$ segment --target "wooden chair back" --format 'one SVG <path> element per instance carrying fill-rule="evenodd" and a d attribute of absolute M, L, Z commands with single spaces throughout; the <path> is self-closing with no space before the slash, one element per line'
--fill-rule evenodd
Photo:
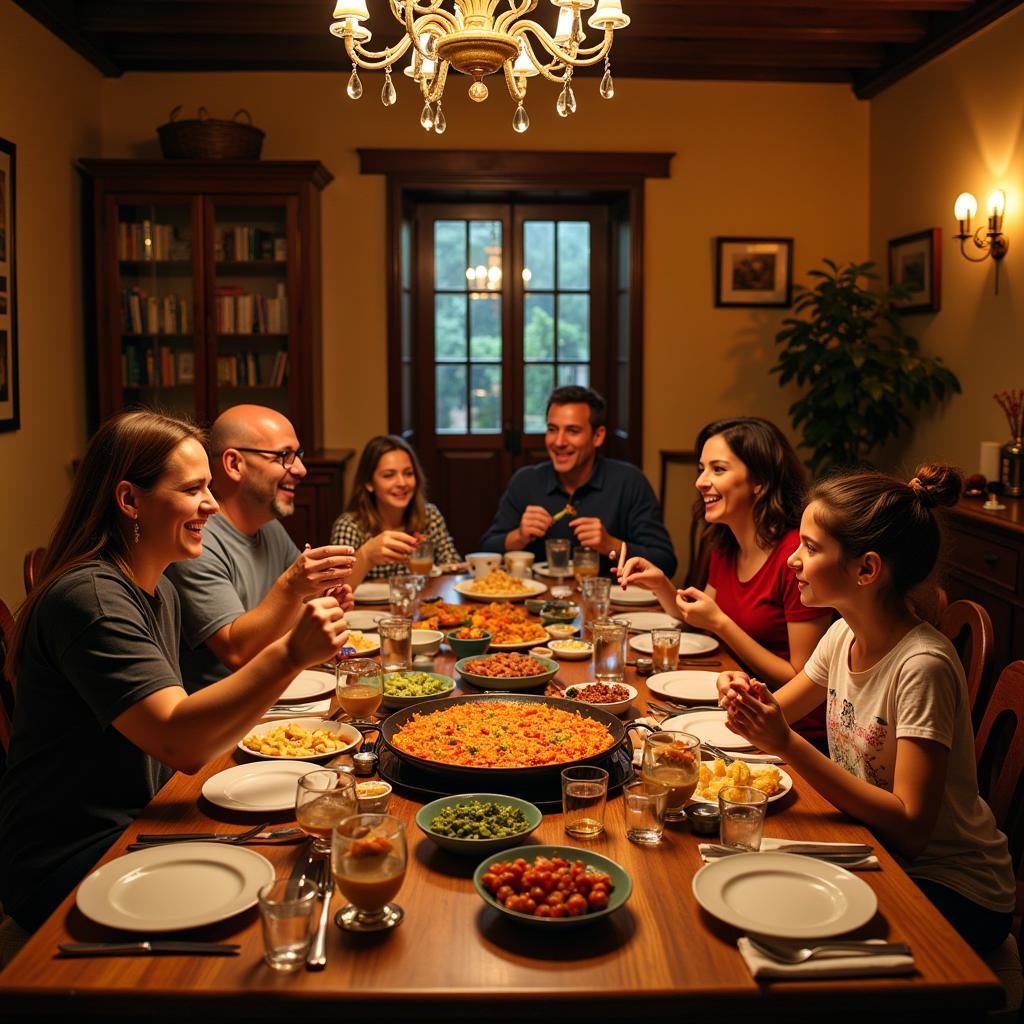
<path fill-rule="evenodd" d="M 23 580 L 26 596 L 30 593 L 41 576 L 41 567 L 47 550 L 43 547 L 37 547 L 27 551 L 24 557 L 23 566 Z"/>
<path fill-rule="evenodd" d="M 963 665 L 967 683 L 969 702 L 976 728 L 984 713 L 984 699 L 979 705 L 979 695 L 988 698 L 994 646 L 994 634 L 991 619 L 984 607 L 970 600 L 960 599 L 950 603 L 941 614 L 938 626 L 954 645 Z"/>
<path fill-rule="evenodd" d="M 7 655 L 13 641 L 14 627 L 14 619 L 6 603 L 0 600 L 0 747 L 2 747 L 2 760 L 0 760 L 0 775 L 6 765 L 6 753 L 10 744 L 14 707 L 14 683 L 13 678 L 9 680 L 7 670 Z"/>
<path fill-rule="evenodd" d="M 1006 667 L 997 680 L 986 708 L 976 740 L 976 749 L 979 789 L 992 810 L 999 828 L 1007 835 L 1017 881 L 1016 891 L 1015 930 L 1019 937 L 1021 917 L 1024 913 L 1024 661 L 1015 661 Z"/>

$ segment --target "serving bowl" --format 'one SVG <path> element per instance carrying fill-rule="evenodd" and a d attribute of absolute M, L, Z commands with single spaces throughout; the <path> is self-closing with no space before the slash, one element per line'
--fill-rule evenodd
<path fill-rule="evenodd" d="M 440 847 L 457 855 L 476 856 L 486 856 L 500 850 L 519 845 L 539 826 L 543 818 L 542 812 L 533 804 L 525 800 L 512 796 L 488 793 L 466 793 L 440 798 L 421 807 L 415 816 L 416 823 L 423 833 Z M 527 824 L 525 828 L 509 836 L 481 839 L 464 838 L 443 835 L 432 830 L 429 825 L 441 811 L 459 804 L 465 804 L 475 800 L 484 803 L 491 803 L 520 810 L 526 818 Z"/>
<path fill-rule="evenodd" d="M 483 690 L 518 691 L 539 688 L 546 684 L 558 671 L 558 665 L 552 660 L 542 657 L 530 656 L 545 665 L 545 671 L 536 675 L 515 677 L 500 677 L 480 675 L 466 669 L 467 663 L 477 658 L 463 658 L 457 661 L 455 667 L 462 679 Z M 496 655 L 483 655 L 483 660 Z"/>
<path fill-rule="evenodd" d="M 565 660 L 583 660 L 589 658 L 593 653 L 593 645 L 585 641 L 570 639 L 552 639 L 547 645 L 556 657 Z"/>
<path fill-rule="evenodd" d="M 383 707 L 392 710 L 398 710 L 424 701 L 438 699 L 450 695 L 455 688 L 454 678 L 443 674 L 430 672 L 423 672 L 415 668 L 401 672 L 385 673 L 384 678 L 385 689 L 382 700 Z M 447 684 L 446 688 L 435 693 L 420 695 L 400 695 L 387 693 L 387 680 L 392 677 L 411 673 L 430 676 Z"/>
<path fill-rule="evenodd" d="M 358 813 L 362 814 L 367 813 L 381 814 L 386 813 L 393 787 L 388 783 L 380 780 L 368 780 L 355 783 L 358 807 Z"/>
<path fill-rule="evenodd" d="M 525 606 L 528 612 L 533 615 L 540 615 L 544 607 L 548 602 L 548 598 L 528 598 L 525 602 Z"/>
<path fill-rule="evenodd" d="M 585 693 L 590 687 L 597 685 L 596 681 L 568 686 L 563 692 L 566 699 L 575 700 L 590 707 L 600 708 L 612 714 L 621 715 L 627 711 L 638 695 L 638 691 L 628 684 L 621 684 L 630 694 L 628 698 L 620 701 L 605 703 L 593 703 L 580 699 L 578 695 L 581 691 Z"/>
<path fill-rule="evenodd" d="M 413 657 L 427 655 L 432 656 L 439 654 L 441 642 L 444 637 L 444 633 L 438 630 L 414 628 L 410 631 Z"/>
<path fill-rule="evenodd" d="M 484 637 L 473 639 L 458 638 L 454 635 L 459 629 L 454 629 L 446 634 L 446 639 L 457 659 L 482 655 L 487 651 L 493 636 L 489 631 L 483 629 Z"/>

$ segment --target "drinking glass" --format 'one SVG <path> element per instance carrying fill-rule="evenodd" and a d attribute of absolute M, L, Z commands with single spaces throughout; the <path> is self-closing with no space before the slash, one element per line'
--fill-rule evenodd
<path fill-rule="evenodd" d="M 594 648 L 593 659 L 595 678 L 598 682 L 610 683 L 622 683 L 624 679 L 624 671 L 626 656 L 626 641 L 628 630 L 628 624 L 625 620 L 599 619 L 592 622 L 591 626 Z"/>
<path fill-rule="evenodd" d="M 346 770 L 326 766 L 299 777 L 297 781 L 296 801 L 295 806 L 297 823 L 306 834 L 312 837 L 312 847 L 315 853 L 324 854 L 330 853 L 332 829 L 341 821 L 358 812 L 358 804 L 355 780 Z"/>
<path fill-rule="evenodd" d="M 258 891 L 258 903 L 262 928 L 265 962 L 275 970 L 285 972 L 303 968 L 312 937 L 313 911 L 318 893 L 318 885 L 307 878 L 293 879 L 277 879 L 266 884 Z"/>
<path fill-rule="evenodd" d="M 396 617 L 403 617 L 412 621 L 417 615 L 420 592 L 423 585 L 424 577 L 412 575 L 398 575 L 390 578 L 389 583 L 389 592 L 390 614 Z"/>
<path fill-rule="evenodd" d="M 336 926 L 349 931 L 370 932 L 391 929 L 402 920 L 405 911 L 397 904 L 391 902 L 403 883 L 407 862 L 407 850 L 404 824 L 396 817 L 384 814 L 358 814 L 341 821 L 333 831 L 332 854 L 332 872 L 338 889 L 349 902 L 335 916 Z"/>
<path fill-rule="evenodd" d="M 768 798 L 765 792 L 751 787 L 733 786 L 724 788 L 719 792 L 720 826 L 720 839 L 723 846 L 750 852 L 757 852 L 760 848 Z"/>
<path fill-rule="evenodd" d="M 681 631 L 673 628 L 651 630 L 653 672 L 663 672 L 675 670 L 678 662 L 681 637 Z"/>
<path fill-rule="evenodd" d="M 383 690 L 383 677 L 380 663 L 372 659 L 348 659 L 336 662 L 336 694 L 339 703 L 346 713 L 351 724 L 356 725 L 375 725 L 373 714 L 382 702 Z"/>
<path fill-rule="evenodd" d="M 609 774 L 604 769 L 586 766 L 563 769 L 561 773 L 561 781 L 564 829 L 570 835 L 580 838 L 592 838 L 603 832 Z"/>
<path fill-rule="evenodd" d="M 566 576 L 570 575 L 570 541 L 566 539 L 550 539 L 545 542 L 545 547 L 549 573 L 558 577 L 560 581 Z"/>
<path fill-rule="evenodd" d="M 572 555 L 572 567 L 578 587 L 582 590 L 582 586 L 585 579 L 598 576 L 600 566 L 600 555 L 595 549 L 576 547 Z"/>
<path fill-rule="evenodd" d="M 623 787 L 623 805 L 627 839 L 641 845 L 655 845 L 661 841 L 663 834 L 667 800 L 669 789 L 664 783 L 637 781 Z"/>
<path fill-rule="evenodd" d="M 404 617 L 388 617 L 379 621 L 378 625 L 381 647 L 381 661 L 385 672 L 402 671 L 410 668 L 412 659 L 412 645 L 411 640 L 412 620 Z"/>
<path fill-rule="evenodd" d="M 642 781 L 664 784 L 667 788 L 665 820 L 672 822 L 684 821 L 686 816 L 683 806 L 692 795 L 698 783 L 701 748 L 699 738 L 692 734 L 675 731 L 663 731 L 648 735 L 644 743 L 641 772 Z"/>
<path fill-rule="evenodd" d="M 607 619 L 609 613 L 611 580 L 606 577 L 593 576 L 583 578 L 581 586 L 581 623 L 584 630 L 589 630 L 595 620 Z"/>
<path fill-rule="evenodd" d="M 414 552 L 409 556 L 408 567 L 411 574 L 421 575 L 428 578 L 434 566 L 434 547 L 432 541 L 428 539 L 421 539 Z"/>

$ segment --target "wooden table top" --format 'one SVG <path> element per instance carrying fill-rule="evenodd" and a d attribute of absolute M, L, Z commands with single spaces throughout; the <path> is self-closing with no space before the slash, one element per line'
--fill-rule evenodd
<path fill-rule="evenodd" d="M 263 1019 L 317 1009 L 379 1021 L 444 1016 L 446 1020 L 520 1020 L 526 1015 L 563 1021 L 591 1020 L 598 1014 L 667 1011 L 678 1019 L 770 1012 L 776 1020 L 863 1020 L 867 1014 L 933 1013 L 937 1019 L 978 1020 L 1003 997 L 993 976 L 864 828 L 838 812 L 795 773 L 793 792 L 771 807 L 764 833 L 769 836 L 874 843 L 883 869 L 857 873 L 878 895 L 879 911 L 859 935 L 906 941 L 913 947 L 918 973 L 908 977 L 755 983 L 736 949 L 737 932 L 707 915 L 696 903 L 690 884 L 700 864 L 696 837 L 684 826 L 669 827 L 660 846 L 643 849 L 625 840 L 620 796 L 609 800 L 604 835 L 587 843 L 564 835 L 560 813 L 547 814 L 534 835 L 536 842 L 582 846 L 620 862 L 634 880 L 633 895 L 625 907 L 593 925 L 558 934 L 516 925 L 483 904 L 470 882 L 477 861 L 446 854 L 420 833 L 413 820 L 421 803 L 393 794 L 389 810 L 408 825 L 409 869 L 398 899 L 406 914 L 401 926 L 380 936 L 352 935 L 329 925 L 325 971 L 281 974 L 265 967 L 256 909 L 182 936 L 242 943 L 240 957 L 173 957 L 57 960 L 57 942 L 125 938 L 84 918 L 70 895 L 0 977 L 0 1001 L 8 1018 L 57 1014 L 204 1019 Z M 245 758 L 232 751 L 193 777 L 177 774 L 102 860 L 117 857 L 138 832 L 232 829 L 252 825 L 252 818 L 211 806 L 198 795 L 205 778 Z M 255 846 L 285 877 L 292 869 L 300 846 Z M 590 662 L 563 662 L 557 678 L 570 683 L 588 678 Z M 437 670 L 451 674 L 454 658 L 446 652 L 437 658 Z M 646 683 L 628 668 L 627 679 L 647 697 Z M 432 585 L 450 596 L 450 577 Z M 719 650 L 708 659 L 736 664 Z M 285 812 L 275 816 L 275 826 L 294 820 Z"/>

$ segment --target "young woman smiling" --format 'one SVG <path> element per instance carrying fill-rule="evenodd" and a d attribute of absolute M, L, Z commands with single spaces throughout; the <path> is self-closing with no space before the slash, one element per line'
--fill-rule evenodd
<path fill-rule="evenodd" d="M 394 435 L 383 435 L 372 438 L 363 450 L 356 470 L 351 497 L 347 510 L 334 522 L 330 543 L 337 545 L 348 545 L 356 549 L 356 563 L 348 582 L 353 588 L 365 579 L 380 579 L 408 571 L 406 564 L 421 537 L 433 542 L 435 565 L 462 561 L 438 507 L 425 501 L 425 481 L 423 472 L 414 450 L 401 438 Z"/>

